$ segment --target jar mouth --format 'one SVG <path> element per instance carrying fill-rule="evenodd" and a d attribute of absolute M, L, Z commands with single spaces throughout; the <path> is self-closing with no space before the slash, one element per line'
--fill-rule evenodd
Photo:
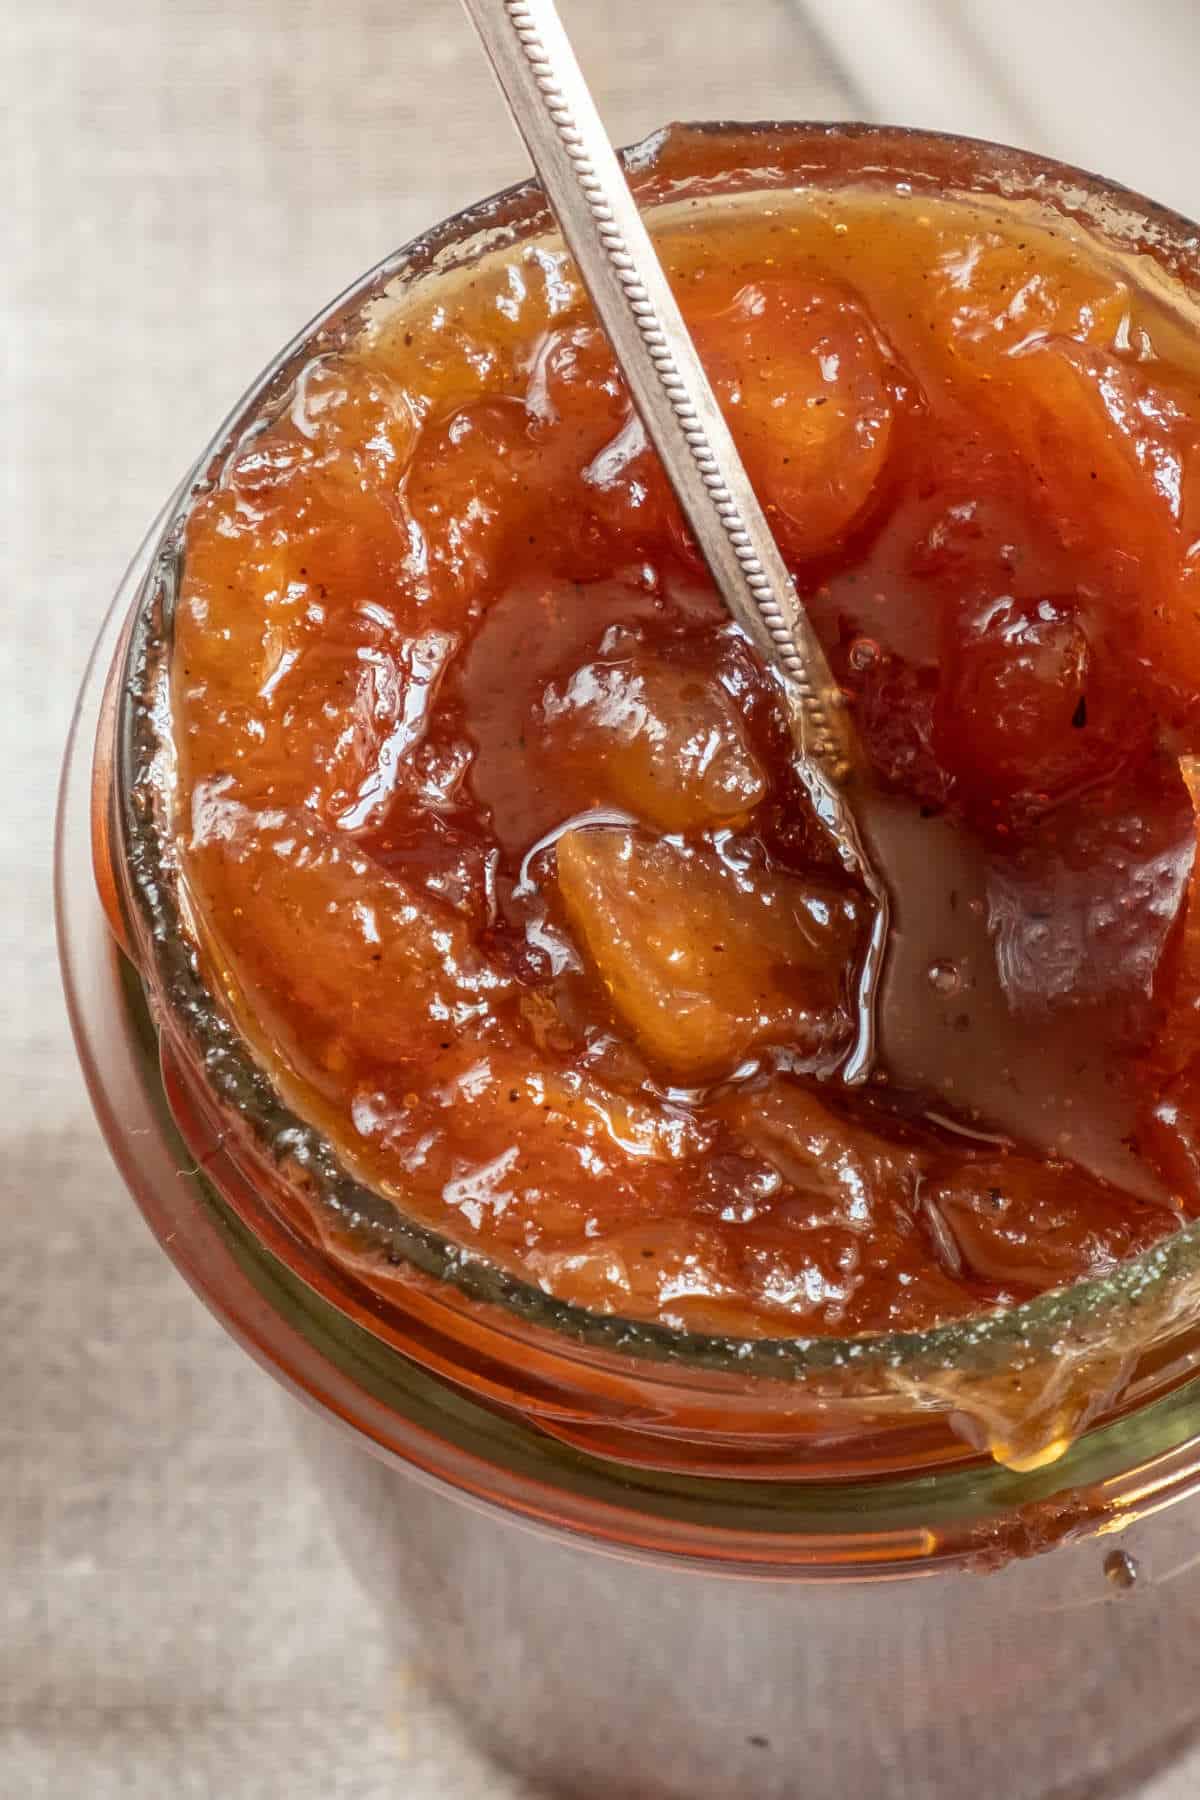
<path fill-rule="evenodd" d="M 120 856 L 129 924 L 160 1023 L 185 1040 L 218 1104 L 236 1114 L 262 1157 L 300 1183 L 344 1244 L 382 1269 L 414 1269 L 521 1324 L 544 1328 L 564 1343 L 693 1369 L 894 1393 L 929 1381 L 952 1404 L 944 1377 L 1013 1383 L 1050 1353 L 1075 1365 L 1099 1356 L 1112 1365 L 1200 1320 L 1200 1222 L 1106 1273 L 1001 1310 L 984 1312 L 918 1332 L 743 1338 L 699 1333 L 589 1310 L 563 1301 L 404 1213 L 400 1204 L 358 1179 L 325 1134 L 294 1110 L 264 1070 L 204 975 L 171 854 L 170 723 L 165 686 L 185 524 L 191 505 L 217 482 L 228 459 L 285 392 L 304 360 L 351 341 L 369 321 L 372 307 L 411 287 L 554 228 L 539 187 L 529 181 L 471 206 L 383 261 L 349 288 L 269 365 L 203 454 L 168 515 L 137 598 L 117 694 L 116 771 L 111 826 Z M 1172 283 L 1183 300 L 1200 282 L 1200 236 L 1194 224 L 1118 186 L 1075 169 L 989 143 L 887 126 L 717 123 L 668 127 L 623 153 L 641 203 L 700 202 L 731 190 L 746 191 L 868 182 L 1028 204 L 1050 211 Z"/>

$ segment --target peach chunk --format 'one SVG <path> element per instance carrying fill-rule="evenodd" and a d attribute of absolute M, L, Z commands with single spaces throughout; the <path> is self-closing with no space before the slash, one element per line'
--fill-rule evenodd
<path fill-rule="evenodd" d="M 411 392 L 358 354 L 331 354 L 315 357 L 301 369 L 284 405 L 266 428 L 247 437 L 232 458 L 222 483 L 247 504 L 271 512 L 303 499 L 296 481 L 319 471 L 327 484 L 350 495 L 374 491 L 393 498 L 413 451 L 418 433 L 418 407 Z"/>
<path fill-rule="evenodd" d="M 1197 576 L 1188 549 L 1200 520 L 1200 491 L 1196 479 L 1200 423 L 1193 397 L 1152 377 L 1133 358 L 1063 338 L 1036 338 L 996 366 L 978 389 L 979 401 L 1006 430 L 1032 476 L 1034 497 L 1065 551 L 1073 558 L 1079 583 L 1106 594 L 1127 662 L 1131 646 L 1155 665 L 1160 682 L 1173 683 L 1188 697 L 1200 683 L 1200 639 L 1195 629 Z"/>
<path fill-rule="evenodd" d="M 1130 1022 L 1164 986 L 1159 967 L 1176 967 L 1171 950 L 1180 942 L 1176 923 L 1185 908 L 1194 850 L 1194 821 L 1187 792 L 1174 764 L 1165 758 L 1057 806 L 1017 846 L 991 860 L 986 879 L 988 926 L 995 948 L 996 965 L 1010 1008 L 1038 1013 L 1047 1005 L 1078 1008 L 1095 1000 L 1142 1000 Z M 1195 1042 L 1195 1024 L 1189 1032 L 1181 1007 L 1178 1021 L 1181 1043 Z M 1182 983 L 1169 990 L 1183 996 Z"/>
<path fill-rule="evenodd" d="M 1044 812 L 1065 796 L 1113 775 L 1146 741 L 1149 720 L 1105 646 L 1094 647 L 1089 622 L 1069 596 L 1022 601 L 1007 596 L 960 609 L 943 652 L 941 693 L 934 719 L 934 746 L 944 764 L 955 773 L 964 802 L 975 820 L 1002 824 Z"/>
<path fill-rule="evenodd" d="M 602 1313 L 657 1319 L 678 1329 L 701 1332 L 764 1335 L 764 1323 L 739 1290 L 737 1258 L 732 1254 L 726 1233 L 689 1218 L 650 1218 L 592 1240 L 581 1239 L 563 1248 L 535 1251 L 526 1258 L 531 1271 L 547 1290 L 564 1299 Z"/>
<path fill-rule="evenodd" d="M 538 488 L 536 447 L 532 439 L 530 414 L 518 399 L 502 397 L 473 400 L 448 417 L 426 424 L 405 488 L 411 561 L 417 594 L 423 603 L 443 610 L 471 602 L 500 582 L 506 556 L 515 540 L 526 540 L 543 504 Z"/>
<path fill-rule="evenodd" d="M 828 1067 L 847 1044 L 852 1025 L 847 996 L 847 972 L 856 947 L 859 907 L 851 896 L 814 878 L 799 879 L 776 871 L 757 871 L 752 885 L 708 850 L 688 849 L 620 828 L 587 826 L 564 834 L 557 846 L 558 885 L 570 926 L 644 1055 L 669 1074 L 689 1083 L 726 1077 L 760 1044 L 788 1044 L 815 1067 Z"/>
<path fill-rule="evenodd" d="M 407 1069 L 390 1076 L 373 1069 L 354 1098 L 355 1152 L 395 1190 L 405 1191 L 412 1177 L 449 1207 L 456 1231 L 465 1226 L 478 1238 L 521 1247 L 580 1243 L 601 1209 L 606 1231 L 647 1222 L 684 1206 L 695 1177 L 693 1165 L 711 1143 L 712 1128 L 687 1108 L 614 1090 L 585 1071 L 568 1068 L 497 1031 L 487 1040 L 463 1031 L 430 1051 L 418 1075 Z"/>
<path fill-rule="evenodd" d="M 425 1056 L 431 1046 L 506 997 L 512 985 L 475 947 L 469 925 L 426 893 L 411 889 L 301 810 L 253 811 L 233 798 L 230 781 L 219 778 L 194 790 L 187 878 L 204 918 L 219 922 L 221 964 L 231 988 L 249 998 L 286 1058 L 303 1072 L 342 1068 L 356 1056 L 390 1064 Z"/>
<path fill-rule="evenodd" d="M 813 1093 L 792 1080 L 778 1079 L 765 1088 L 736 1096 L 722 1111 L 741 1142 L 767 1161 L 796 1194 L 814 1202 L 815 1222 L 837 1221 L 865 1230 L 875 1215 L 897 1204 L 907 1210 L 913 1207 L 924 1160 L 916 1149 L 882 1138 L 860 1122 L 848 1122 L 822 1103 Z"/>
<path fill-rule="evenodd" d="M 1188 716 L 1200 681 L 1200 638 L 1195 623 L 1200 604 L 1200 567 L 1193 551 L 1200 525 L 1200 414 L 1193 391 L 1172 372 L 1137 358 L 1137 344 L 1117 352 L 1063 338 L 1043 338 L 1022 347 L 980 385 L 980 402 L 1002 423 L 1033 475 L 1035 499 L 1073 563 L 1080 586 L 1103 594 L 1110 607 L 1111 627 L 1125 666 L 1142 688 L 1149 686 L 1175 723 Z"/>
<path fill-rule="evenodd" d="M 1149 561 L 1148 573 L 1182 551 L 1176 540 L 1182 512 L 1185 466 L 1197 428 L 1172 395 L 1147 381 L 1138 364 L 1070 340 L 1050 339 L 1034 342 L 1009 362 L 1006 381 L 993 387 L 994 399 L 1045 494 L 1046 503 L 1068 549 L 1085 547 L 1097 528 L 1125 554 Z"/>
<path fill-rule="evenodd" d="M 969 1311 L 971 1299 L 940 1265 L 920 1220 L 919 1198 L 928 1152 L 881 1136 L 861 1121 L 838 1115 L 806 1088 L 788 1078 L 776 1078 L 767 1087 L 735 1094 L 720 1108 L 741 1153 L 770 1168 L 780 1183 L 765 1215 L 738 1225 L 741 1286 L 749 1285 L 760 1306 L 785 1309 L 794 1321 L 845 1331 L 927 1323 Z"/>
<path fill-rule="evenodd" d="M 531 360 L 525 404 L 542 428 L 538 446 L 545 462 L 557 469 L 567 503 L 576 517 L 576 530 L 586 516 L 608 529 L 616 547 L 628 554 L 638 550 L 659 550 L 685 536 L 682 521 L 665 473 L 634 409 L 607 337 L 596 326 L 577 323 L 545 334 Z"/>
<path fill-rule="evenodd" d="M 1109 1271 L 1122 1259 L 1138 1254 L 1175 1228 L 1179 1220 L 1168 1205 L 1136 1204 L 1118 1190 L 1096 1180 L 1072 1163 L 1010 1155 L 984 1161 L 965 1161 L 928 1187 L 923 1198 L 943 1223 L 967 1271 L 1006 1288 L 1042 1290 Z"/>
<path fill-rule="evenodd" d="M 1084 262 L 1053 268 L 1046 266 L 1042 247 L 992 232 L 966 239 L 941 256 L 931 274 L 929 299 L 939 307 L 938 316 L 949 326 L 945 346 L 951 357 L 982 371 L 1034 341 L 1052 334 L 1102 346 L 1113 346 L 1128 332 L 1131 300 L 1128 284 Z"/>
<path fill-rule="evenodd" d="M 721 313 L 691 319 L 693 332 L 733 434 L 785 551 L 800 559 L 834 548 L 864 509 L 880 477 L 890 444 L 895 406 L 884 353 L 870 320 L 857 301 L 836 291 L 770 278 L 745 285 Z"/>
<path fill-rule="evenodd" d="M 765 770 L 748 742 L 745 727 L 727 693 L 710 675 L 638 652 L 583 664 L 565 682 L 548 687 L 541 703 L 547 728 L 543 751 L 577 791 L 581 804 L 611 803 L 626 807 L 645 823 L 667 832 L 684 832 L 738 819 L 759 803 L 767 792 Z"/>

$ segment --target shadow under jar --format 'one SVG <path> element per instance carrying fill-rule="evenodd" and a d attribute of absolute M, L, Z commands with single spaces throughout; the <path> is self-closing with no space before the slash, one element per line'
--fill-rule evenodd
<path fill-rule="evenodd" d="M 300 1112 L 214 992 L 178 880 L 167 677 L 184 533 L 191 512 L 290 397 L 305 366 L 517 245 L 555 243 L 540 192 L 525 185 L 459 215 L 369 273 L 271 364 L 165 510 L 116 597 L 86 679 L 63 779 L 56 874 L 61 953 L 76 1037 L 102 1127 L 133 1195 L 178 1269 L 248 1351 L 308 1405 L 297 1421 L 345 1549 L 403 1644 L 491 1752 L 566 1795 L 682 1800 L 861 1794 L 892 1800 L 1119 1793 L 1177 1750 L 1200 1721 L 1199 1401 L 1192 1373 L 1200 1304 L 1200 1227 L 1183 1228 L 1103 1276 L 921 1331 L 843 1337 L 720 1336 L 578 1307 L 444 1235 L 348 1169 L 335 1143 Z M 1095 178 L 995 146 L 882 128 L 770 125 L 672 127 L 627 156 L 636 191 L 660 223 L 841 192 L 957 199 L 1069 235 L 1137 274 L 1190 331 L 1200 260 L 1195 227 Z"/>

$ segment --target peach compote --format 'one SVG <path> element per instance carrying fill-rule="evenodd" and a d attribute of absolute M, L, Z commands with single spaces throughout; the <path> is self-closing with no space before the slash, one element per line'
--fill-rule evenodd
<path fill-rule="evenodd" d="M 353 344 L 315 356 L 191 508 L 174 626 L 172 685 L 179 862 L 204 965 L 263 1066 L 355 1172 L 412 1217 L 570 1303 L 696 1331 L 776 1337 L 922 1327 L 1107 1270 L 1200 1211 L 1200 902 L 1193 888 L 1195 751 L 1200 752 L 1200 365 L 1180 317 L 1124 260 L 1002 208 L 864 189 L 728 201 L 659 222 L 658 245 L 744 459 L 845 693 L 879 790 L 913 822 L 925 882 L 952 887 L 950 846 L 970 855 L 990 1012 L 970 1003 L 977 976 L 932 948 L 902 1000 L 914 1021 L 939 1008 L 950 1047 L 915 1085 L 884 1056 L 864 1089 L 842 1083 L 870 906 L 841 868 L 799 782 L 779 687 L 717 597 L 569 261 L 549 238 L 497 253 L 423 291 L 378 305 Z M 1058 1058 L 1054 1132 L 1021 1128 L 1021 1071 L 1005 1021 Z M 989 1058 L 1015 1101 L 998 1117 L 956 1098 L 955 1063 Z M 1087 1153 L 1089 1117 L 1118 1134 L 1129 1178 Z"/>

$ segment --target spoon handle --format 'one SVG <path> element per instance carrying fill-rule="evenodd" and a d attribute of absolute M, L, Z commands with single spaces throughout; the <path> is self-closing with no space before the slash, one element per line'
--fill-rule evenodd
<path fill-rule="evenodd" d="M 566 35 L 552 0 L 464 0 L 645 425 L 729 611 L 780 677 L 788 700 L 800 774 L 845 865 L 862 879 L 876 903 L 876 923 L 859 986 L 861 1032 L 842 1079 L 863 1080 L 872 1058 L 874 998 L 886 936 L 887 894 L 869 860 L 845 791 L 847 776 L 862 764 L 851 723 L 820 642 L 801 604 Z"/>
<path fill-rule="evenodd" d="M 844 715 L 829 703 L 836 690 L 827 660 L 801 606 L 601 120 L 551 0 L 464 0 L 615 352 L 640 415 L 677 492 L 681 505 L 732 614 L 760 649 L 792 682 L 803 711 L 804 751 L 834 774 L 846 755 Z"/>

